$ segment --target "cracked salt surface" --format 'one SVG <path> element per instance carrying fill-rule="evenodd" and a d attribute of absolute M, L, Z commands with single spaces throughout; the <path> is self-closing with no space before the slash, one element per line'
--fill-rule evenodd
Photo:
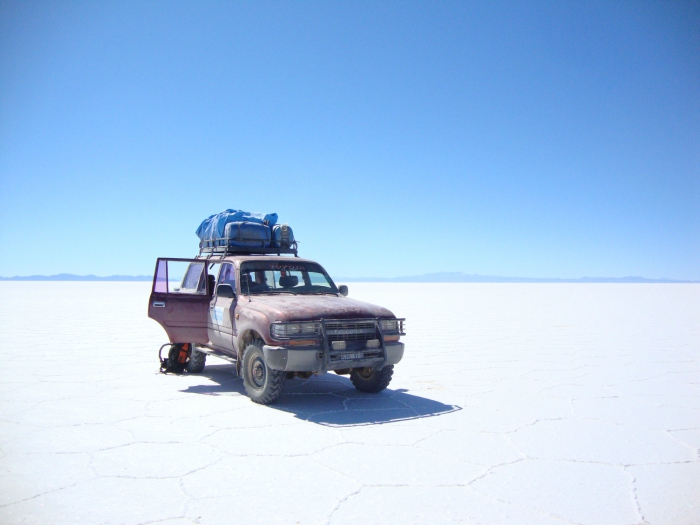
<path fill-rule="evenodd" d="M 156 349 L 165 341 L 162 329 L 145 315 L 149 286 L 143 283 L 69 283 L 1 282 L 0 287 L 0 331 L 3 366 L 0 370 L 0 523 L 165 524 L 421 524 L 444 523 L 489 524 L 700 525 L 700 285 L 469 284 L 352 284 L 351 296 L 386 306 L 409 319 L 406 353 L 387 392 L 374 396 L 356 391 L 345 377 L 329 375 L 305 381 L 291 380 L 279 404 L 265 408 L 249 402 L 231 364 L 210 357 L 202 375 L 166 376 L 157 373 Z"/>

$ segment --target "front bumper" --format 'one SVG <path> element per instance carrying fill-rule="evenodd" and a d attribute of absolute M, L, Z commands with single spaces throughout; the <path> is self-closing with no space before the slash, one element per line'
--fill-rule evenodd
<path fill-rule="evenodd" d="M 266 364 L 273 370 L 292 372 L 312 372 L 323 373 L 327 371 L 367 367 L 380 368 L 398 363 L 402 359 L 404 351 L 404 342 L 388 343 L 384 345 L 386 356 L 386 361 L 380 351 L 378 356 L 364 356 L 360 357 L 356 354 L 362 354 L 366 352 L 356 352 L 350 355 L 351 359 L 342 358 L 333 360 L 326 360 L 323 349 L 300 349 L 281 346 L 273 346 L 263 345 L 263 351 Z M 370 354 L 377 354 L 376 350 Z"/>

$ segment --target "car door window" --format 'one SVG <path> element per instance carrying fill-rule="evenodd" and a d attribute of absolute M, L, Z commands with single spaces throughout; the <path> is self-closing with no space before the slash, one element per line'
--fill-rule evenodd
<path fill-rule="evenodd" d="M 153 287 L 153 292 L 175 294 L 206 295 L 206 278 L 205 263 L 200 261 L 182 260 L 159 259 L 158 262 Z"/>

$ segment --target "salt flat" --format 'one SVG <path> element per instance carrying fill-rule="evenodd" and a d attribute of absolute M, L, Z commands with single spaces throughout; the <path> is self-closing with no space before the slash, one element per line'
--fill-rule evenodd
<path fill-rule="evenodd" d="M 405 358 L 397 367 L 390 388 L 379 396 L 355 392 L 347 378 L 333 375 L 287 383 L 287 394 L 273 407 L 256 406 L 243 395 L 242 383 L 229 363 L 210 358 L 203 374 L 186 376 L 158 375 L 157 349 L 166 339 L 161 327 L 146 317 L 148 283 L 2 282 L 0 286 L 0 523 L 80 524 L 421 524 L 470 523 L 497 524 L 684 525 L 700 523 L 700 285 L 574 284 L 350 284 L 350 296 L 387 306 L 408 319 Z"/>

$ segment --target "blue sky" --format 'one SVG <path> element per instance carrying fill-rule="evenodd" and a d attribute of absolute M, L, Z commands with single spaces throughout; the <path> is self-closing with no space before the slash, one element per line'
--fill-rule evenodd
<path fill-rule="evenodd" d="M 0 2 L 0 276 L 64 273 L 151 274 L 156 256 L 194 256 L 198 240 L 194 233 L 202 218 L 227 208 L 274 212 L 293 226 L 303 256 L 315 258 L 335 276 L 399 276 L 444 271 L 528 277 L 637 276 L 700 280 L 700 4 L 693 2 Z"/>

